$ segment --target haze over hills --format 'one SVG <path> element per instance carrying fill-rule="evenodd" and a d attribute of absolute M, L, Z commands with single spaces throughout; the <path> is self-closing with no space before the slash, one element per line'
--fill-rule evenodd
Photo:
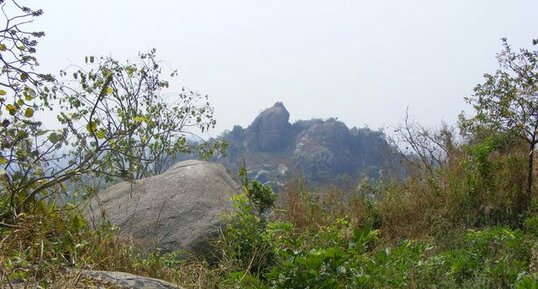
<path fill-rule="evenodd" d="M 226 131 L 216 139 L 225 141 L 229 143 L 228 155 L 215 160 L 225 165 L 232 173 L 236 173 L 244 161 L 247 168 L 249 177 L 277 188 L 281 186 L 292 177 L 301 176 L 309 185 L 330 184 L 338 184 L 348 177 L 354 180 L 365 178 L 375 178 L 400 171 L 400 158 L 395 147 L 391 145 L 382 131 L 374 131 L 367 128 L 349 128 L 342 122 L 334 118 L 323 119 L 299 120 L 293 124 L 289 122 L 290 114 L 282 102 L 277 102 L 273 106 L 262 111 L 246 129 L 237 125 L 230 131 Z"/>

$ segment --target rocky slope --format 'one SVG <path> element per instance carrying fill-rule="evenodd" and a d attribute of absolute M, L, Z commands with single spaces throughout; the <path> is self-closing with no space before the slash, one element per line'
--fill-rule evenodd
<path fill-rule="evenodd" d="M 293 176 L 300 176 L 312 185 L 326 184 L 330 183 L 337 184 L 347 177 L 354 180 L 366 177 L 371 178 L 377 178 L 383 174 L 395 172 L 399 162 L 399 158 L 394 147 L 389 144 L 383 132 L 371 130 L 367 128 L 349 128 L 343 123 L 333 118 L 325 120 L 317 119 L 296 121 L 293 125 L 289 122 L 290 114 L 281 102 L 277 102 L 271 107 L 265 110 L 246 128 L 237 125 L 230 131 L 224 133 L 217 139 L 226 140 L 229 144 L 228 157 L 216 159 L 235 174 L 244 160 L 250 177 L 256 179 L 261 182 L 270 184 L 277 189 Z"/>

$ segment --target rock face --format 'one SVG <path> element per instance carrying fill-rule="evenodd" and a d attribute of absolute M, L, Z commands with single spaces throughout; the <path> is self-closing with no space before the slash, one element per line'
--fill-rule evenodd
<path fill-rule="evenodd" d="M 239 187 L 227 173 L 224 167 L 219 164 L 191 160 L 178 163 L 162 174 L 139 180 L 133 183 L 123 182 L 110 187 L 91 201 L 89 215 L 98 222 L 102 219 L 102 214 L 114 225 L 119 227 L 121 235 L 132 236 L 142 249 L 149 250 L 158 248 L 167 251 L 182 249 L 195 253 L 199 256 L 211 257 L 207 243 L 208 239 L 216 235 L 223 224 L 221 216 L 232 211 L 231 197 L 239 192 Z"/>
<path fill-rule="evenodd" d="M 105 286 L 113 286 L 113 288 L 132 289 L 182 289 L 184 288 L 162 280 L 140 276 L 122 272 L 102 271 L 87 270 L 79 271 L 81 275 L 98 283 Z"/>
<path fill-rule="evenodd" d="M 342 174 L 353 171 L 353 157 L 352 152 L 353 148 L 350 142 L 351 136 L 348 128 L 344 124 L 333 119 L 332 119 L 312 125 L 298 135 L 294 157 L 295 161 L 294 165 L 298 170 L 308 172 L 314 178 L 321 178 L 336 174 Z"/>
<path fill-rule="evenodd" d="M 382 131 L 374 131 L 367 128 L 348 128 L 344 123 L 333 118 L 325 120 L 318 119 L 306 120 L 300 120 L 292 124 L 289 123 L 290 114 L 281 102 L 277 102 L 274 106 L 263 111 L 246 130 L 236 125 L 232 131 L 223 134 L 218 138 L 229 143 L 228 157 L 216 159 L 233 172 L 237 172 L 244 159 L 250 178 L 271 185 L 276 189 L 287 181 L 290 177 L 299 175 L 311 185 L 326 184 L 337 184 L 340 180 L 345 181 L 347 176 L 354 180 L 364 177 L 377 178 L 385 171 L 394 172 L 398 170 L 399 157 L 394 147 L 390 145 Z"/>
<path fill-rule="evenodd" d="M 246 133 L 247 137 L 246 141 L 249 147 L 253 150 L 257 150 L 263 152 L 277 151 L 282 150 L 288 137 L 288 133 L 291 127 L 289 120 L 290 114 L 284 106 L 282 102 L 276 102 L 274 106 L 263 111 L 252 123 L 247 129 Z"/>
<path fill-rule="evenodd" d="M 126 289 L 184 289 L 183 287 L 161 280 L 132 274 L 123 272 L 111 271 L 85 270 L 66 268 L 60 268 L 59 277 L 50 288 L 66 288 L 89 289 L 103 288 Z M 11 281 L 9 285 L 0 280 L 0 288 L 24 289 L 31 288 L 43 288 L 38 284 L 21 280 Z"/>

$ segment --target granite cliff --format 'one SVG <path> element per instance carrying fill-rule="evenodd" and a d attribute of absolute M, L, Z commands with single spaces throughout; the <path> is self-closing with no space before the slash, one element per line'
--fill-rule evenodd
<path fill-rule="evenodd" d="M 394 147 L 390 144 L 382 131 L 376 131 L 365 128 L 348 128 L 344 123 L 333 118 L 325 120 L 318 119 L 300 120 L 292 124 L 289 122 L 290 114 L 282 102 L 277 102 L 271 107 L 261 112 L 247 128 L 236 126 L 230 131 L 226 131 L 218 139 L 227 141 L 229 145 L 228 156 L 215 160 L 225 165 L 232 173 L 236 173 L 244 160 L 251 179 L 256 179 L 261 182 L 270 184 L 277 189 L 293 176 L 302 176 L 310 185 L 327 184 L 337 184 L 347 177 L 354 180 L 366 177 L 371 178 L 377 178 L 386 173 L 393 173 L 399 165 L 399 158 Z"/>

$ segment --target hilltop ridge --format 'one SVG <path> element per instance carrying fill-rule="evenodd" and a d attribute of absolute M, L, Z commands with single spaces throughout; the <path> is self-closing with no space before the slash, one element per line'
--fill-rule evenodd
<path fill-rule="evenodd" d="M 334 118 L 324 119 L 297 120 L 294 124 L 289 122 L 290 114 L 282 102 L 276 102 L 273 106 L 262 111 L 246 129 L 237 125 L 230 131 L 226 131 L 216 139 L 225 141 L 229 143 L 228 156 L 215 160 L 223 164 L 235 173 L 244 161 L 248 170 L 249 177 L 277 188 L 294 176 L 301 176 L 310 184 L 336 184 L 341 181 L 347 176 L 354 180 L 365 177 L 372 178 L 377 178 L 389 171 L 394 172 L 399 159 L 395 148 L 391 145 L 382 131 L 375 131 L 368 128 L 350 128 L 342 122 Z"/>

